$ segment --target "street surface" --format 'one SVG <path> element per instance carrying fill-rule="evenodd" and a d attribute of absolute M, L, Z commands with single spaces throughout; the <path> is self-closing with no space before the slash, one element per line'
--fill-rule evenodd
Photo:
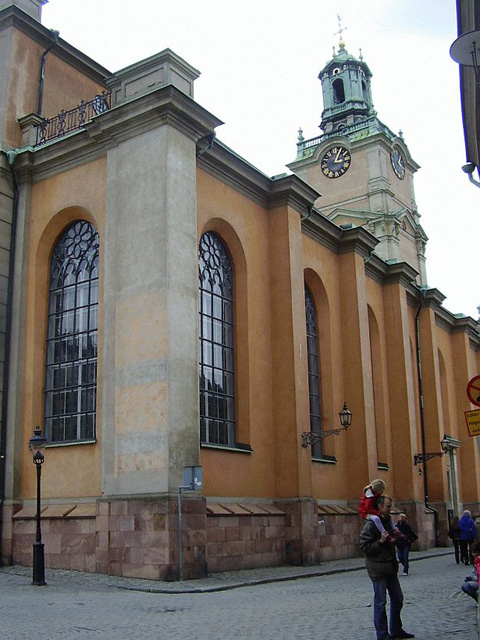
<path fill-rule="evenodd" d="M 108 577 L 82 573 L 46 571 L 47 587 L 32 586 L 30 569 L 5 567 L 0 569 L 0 640 L 19 640 L 29 638 L 93 640 L 171 640 L 257 640 L 375 640 L 372 616 L 372 587 L 365 570 L 236 588 L 224 591 L 201 593 L 153 593 L 131 590 L 128 580 L 111 581 Z M 417 640 L 473 640 L 477 638 L 476 603 L 458 590 L 471 567 L 455 564 L 452 555 L 431 557 L 412 562 L 409 577 L 400 576 L 405 598 L 403 620 L 405 629 L 416 634 Z"/>

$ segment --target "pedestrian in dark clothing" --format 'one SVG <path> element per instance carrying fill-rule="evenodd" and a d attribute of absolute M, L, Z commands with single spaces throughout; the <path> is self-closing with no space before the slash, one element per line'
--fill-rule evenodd
<path fill-rule="evenodd" d="M 398 561 L 403 565 L 403 576 L 407 576 L 409 571 L 409 555 L 411 544 L 419 538 L 407 522 L 407 516 L 403 513 L 399 513 L 399 519 L 396 526 L 402 535 L 402 537 L 397 538 L 396 545 L 397 543 L 397 551 Z"/>
<path fill-rule="evenodd" d="M 472 519 L 470 511 L 465 510 L 459 521 L 459 525 L 461 536 L 460 544 L 461 556 L 461 561 L 467 565 L 471 563 L 471 554 L 470 547 L 476 536 L 476 532 L 474 520 Z"/>
<path fill-rule="evenodd" d="M 476 535 L 475 537 L 477 541 L 480 541 L 480 515 L 477 515 L 474 519 L 475 527 L 476 531 Z"/>
<path fill-rule="evenodd" d="M 458 565 L 460 561 L 460 552 L 461 532 L 459 526 L 459 520 L 458 516 L 453 516 L 450 523 L 448 534 L 449 537 L 452 541 L 454 548 L 455 560 Z"/>
<path fill-rule="evenodd" d="M 391 638 L 411 638 L 415 636 L 407 632 L 402 628 L 401 611 L 403 604 L 403 593 L 397 576 L 398 566 L 395 550 L 395 544 L 391 542 L 392 536 L 390 521 L 391 515 L 392 499 L 383 495 L 378 498 L 377 507 L 381 519 L 386 530 L 381 534 L 372 520 L 365 520 L 360 536 L 360 546 L 365 556 L 366 567 L 373 585 L 374 595 L 374 620 L 377 640 L 387 640 Z M 387 591 L 390 598 L 390 636 L 388 632 L 388 623 L 386 611 Z"/>

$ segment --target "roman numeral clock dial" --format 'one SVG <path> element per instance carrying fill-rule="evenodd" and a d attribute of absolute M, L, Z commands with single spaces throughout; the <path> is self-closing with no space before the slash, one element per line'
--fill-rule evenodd
<path fill-rule="evenodd" d="M 405 162 L 402 154 L 399 149 L 395 147 L 392 151 L 390 157 L 393 170 L 397 177 L 401 180 L 403 180 L 405 173 Z"/>
<path fill-rule="evenodd" d="M 345 147 L 339 146 L 335 146 L 328 150 L 324 155 L 321 162 L 321 168 L 322 172 L 326 177 L 331 179 L 340 177 L 350 168 L 351 160 L 350 152 Z"/>

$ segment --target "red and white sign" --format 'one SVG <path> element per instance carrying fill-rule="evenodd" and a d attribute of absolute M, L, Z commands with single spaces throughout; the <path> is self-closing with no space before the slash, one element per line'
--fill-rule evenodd
<path fill-rule="evenodd" d="M 467 395 L 470 402 L 476 406 L 480 407 L 480 375 L 477 375 L 470 380 L 467 385 Z"/>

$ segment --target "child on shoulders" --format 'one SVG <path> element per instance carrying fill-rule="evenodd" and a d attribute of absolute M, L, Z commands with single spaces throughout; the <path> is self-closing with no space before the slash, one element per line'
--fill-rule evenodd
<path fill-rule="evenodd" d="M 384 481 L 380 479 L 375 479 L 370 482 L 370 484 L 365 487 L 359 504 L 359 513 L 362 518 L 368 520 L 372 520 L 381 534 L 386 530 L 382 523 L 379 512 L 377 509 L 377 499 L 383 494 L 386 489 L 386 485 Z M 390 517 L 389 527 L 393 534 L 394 535 L 389 535 L 388 541 L 394 543 L 396 537 L 401 537 L 401 533 L 394 526 L 392 517 Z"/>

